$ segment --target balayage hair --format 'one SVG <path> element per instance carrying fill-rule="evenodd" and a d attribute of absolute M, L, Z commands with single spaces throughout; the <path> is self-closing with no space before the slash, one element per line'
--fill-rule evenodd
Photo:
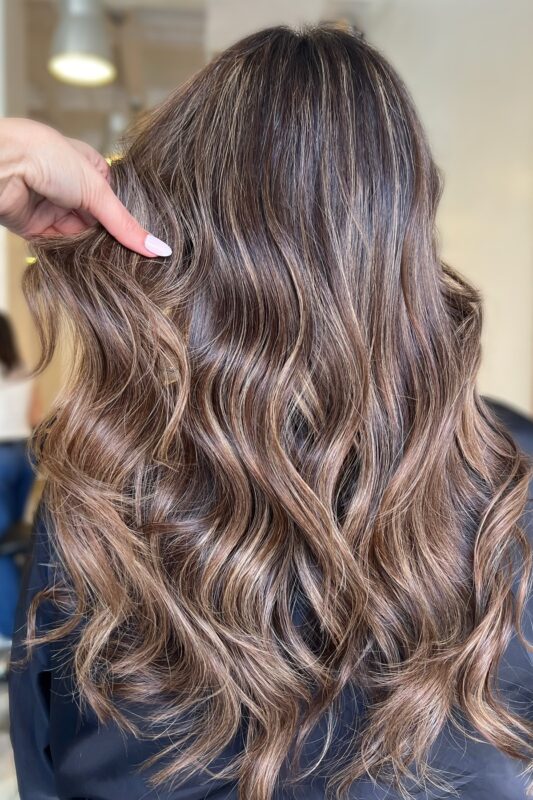
<path fill-rule="evenodd" d="M 72 635 L 72 663 L 80 696 L 100 717 L 156 740 L 171 731 L 172 741 L 149 760 L 153 785 L 182 782 L 221 753 L 246 719 L 245 748 L 220 775 L 237 778 L 242 800 L 271 800 L 283 762 L 294 753 L 292 780 L 298 779 L 300 749 L 317 721 L 326 720 L 325 750 L 333 739 L 341 694 L 352 687 L 366 699 L 348 755 L 331 774 L 327 789 L 342 798 L 360 775 L 391 781 L 407 794 L 408 775 L 432 781 L 428 752 L 444 725 L 463 716 L 490 744 L 531 766 L 533 725 L 513 712 L 500 698 L 495 678 L 501 656 L 515 631 L 529 648 L 520 624 L 531 572 L 531 551 L 521 523 L 531 471 L 528 460 L 476 391 L 482 316 L 481 295 L 439 257 L 434 223 L 442 184 L 410 96 L 394 70 L 358 33 L 323 24 L 296 31 L 280 26 L 252 34 L 220 54 L 137 126 L 112 169 L 113 188 L 135 217 L 174 248 L 172 258 L 149 260 L 124 248 L 101 228 L 35 243 L 38 262 L 27 271 L 25 290 L 40 328 L 44 365 L 50 361 L 64 318 L 74 341 L 73 369 L 54 409 L 38 430 L 35 447 L 46 483 L 44 503 L 59 567 L 56 586 L 39 594 L 29 610 L 28 646 Z M 35 627 L 35 610 L 46 596 L 68 611 L 65 623 L 41 637 Z M 143 703 L 147 733 L 122 710 L 127 700 Z M 297 602 L 305 611 L 306 625 L 297 625 L 293 615 Z"/>

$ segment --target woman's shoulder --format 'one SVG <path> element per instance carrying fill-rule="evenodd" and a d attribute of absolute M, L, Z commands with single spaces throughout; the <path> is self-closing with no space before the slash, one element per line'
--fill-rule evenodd
<path fill-rule="evenodd" d="M 57 559 L 53 545 L 53 524 L 52 517 L 47 508 L 46 504 L 41 500 L 36 509 L 33 521 L 31 539 L 31 558 L 35 573 L 44 581 L 49 580 L 51 570 Z"/>
<path fill-rule="evenodd" d="M 38 593 L 54 586 L 57 582 L 59 563 L 53 540 L 53 521 L 45 505 L 42 500 L 38 506 L 33 521 L 28 559 L 24 567 L 17 610 L 14 643 L 15 648 L 21 643 L 24 637 L 29 607 Z M 58 610 L 50 598 L 46 598 L 40 603 L 37 618 L 38 627 L 42 629 L 57 622 Z"/>

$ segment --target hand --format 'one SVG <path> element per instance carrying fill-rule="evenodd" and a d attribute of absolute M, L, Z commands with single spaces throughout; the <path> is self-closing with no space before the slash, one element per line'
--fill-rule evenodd
<path fill-rule="evenodd" d="M 117 198 L 109 184 L 109 167 L 105 159 L 88 144 L 64 137 L 52 128 L 31 119 L 0 119 L 0 223 L 26 239 L 41 235 L 73 235 L 99 222 L 124 246 L 145 256 L 168 256 L 172 249 L 142 228 Z"/>

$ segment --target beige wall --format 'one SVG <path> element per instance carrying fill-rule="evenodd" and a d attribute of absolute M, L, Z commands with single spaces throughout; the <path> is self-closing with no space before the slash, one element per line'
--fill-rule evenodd
<path fill-rule="evenodd" d="M 394 2 L 370 4 L 366 16 L 368 38 L 388 56 L 409 86 L 427 129 L 438 165 L 444 170 L 446 184 L 438 219 L 443 256 L 480 289 L 486 305 L 479 384 L 482 392 L 504 400 L 525 411 L 533 413 L 533 96 L 531 87 L 533 76 L 533 2 L 527 0 L 401 0 Z"/>

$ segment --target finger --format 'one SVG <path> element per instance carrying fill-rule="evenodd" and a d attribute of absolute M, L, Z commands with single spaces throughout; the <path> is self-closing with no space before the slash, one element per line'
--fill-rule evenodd
<path fill-rule="evenodd" d="M 110 170 L 109 165 L 105 158 L 100 153 L 87 143 L 73 138 L 69 138 L 68 141 L 76 151 L 82 155 L 103 175 L 107 178 Z"/>
<path fill-rule="evenodd" d="M 77 213 L 72 212 L 58 219 L 54 222 L 53 228 L 59 233 L 68 236 L 85 231 L 89 226 Z"/>
<path fill-rule="evenodd" d="M 107 230 L 118 241 L 126 247 L 142 255 L 149 257 L 171 255 L 172 251 L 168 245 L 145 230 L 131 215 L 116 196 L 107 181 L 102 176 L 97 176 L 95 185 L 88 202 L 84 204 L 83 209 L 93 215 Z"/>
<path fill-rule="evenodd" d="M 83 209 L 77 209 L 76 213 L 82 220 L 86 225 L 87 227 L 91 227 L 95 225 L 97 221 L 95 217 L 87 211 Z"/>
<path fill-rule="evenodd" d="M 70 212 L 56 217 L 48 225 L 40 227 L 38 231 L 33 232 L 33 235 L 42 236 L 55 236 L 59 235 L 70 236 L 86 231 L 88 227 L 78 215 L 76 212 Z"/>

